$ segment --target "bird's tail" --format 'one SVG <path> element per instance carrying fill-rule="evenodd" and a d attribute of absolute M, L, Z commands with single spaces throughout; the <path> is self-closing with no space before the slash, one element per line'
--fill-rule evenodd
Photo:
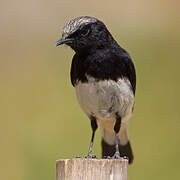
<path fill-rule="evenodd" d="M 115 145 L 115 136 L 114 132 L 111 132 L 103 128 L 101 129 L 102 141 L 101 143 L 102 147 L 102 157 L 107 156 L 113 156 L 116 150 Z M 122 133 L 120 131 L 119 138 L 120 139 L 119 146 L 120 156 L 124 156 L 128 157 L 129 161 L 129 165 L 130 164 L 132 163 L 134 158 L 130 142 L 128 137 L 127 130 L 126 128 Z"/>

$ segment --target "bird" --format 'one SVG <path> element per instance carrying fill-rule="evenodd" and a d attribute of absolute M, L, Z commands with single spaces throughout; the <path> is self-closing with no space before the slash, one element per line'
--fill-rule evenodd
<path fill-rule="evenodd" d="M 134 109 L 136 85 L 136 73 L 134 64 L 131 57 L 127 51 L 121 47 L 113 37 L 103 22 L 95 17 L 87 16 L 80 16 L 71 20 L 63 27 L 61 39 L 56 42 L 56 46 L 64 44 L 70 47 L 75 53 L 72 59 L 70 75 L 72 85 L 74 86 L 78 102 L 81 108 L 88 118 L 89 118 L 92 130 L 92 134 L 89 151 L 88 152 L 87 158 L 93 158 L 94 156 L 92 152 L 95 133 L 99 125 L 100 127 L 101 135 L 102 157 L 113 159 L 126 158 L 129 160 L 129 164 L 133 162 L 134 157 L 128 134 L 128 123 Z"/>

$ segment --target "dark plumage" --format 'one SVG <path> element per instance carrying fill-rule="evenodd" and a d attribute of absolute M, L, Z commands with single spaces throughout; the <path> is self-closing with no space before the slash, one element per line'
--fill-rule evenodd
<path fill-rule="evenodd" d="M 94 18 L 86 16 L 82 16 L 72 20 L 63 28 L 62 39 L 58 41 L 56 45 L 66 44 L 72 48 L 75 52 L 72 62 L 71 69 L 71 81 L 76 90 L 78 101 L 81 107 L 90 119 L 93 132 L 90 149 L 88 157 L 92 157 L 92 147 L 94 135 L 97 128 L 97 122 L 100 124 L 102 136 L 102 154 L 106 156 L 110 156 L 114 155 L 113 158 L 119 158 L 121 155 L 128 156 L 130 163 L 133 159 L 133 156 L 128 136 L 127 125 L 133 109 L 136 86 L 136 75 L 134 66 L 130 56 L 123 48 L 119 46 L 105 26 L 104 23 Z"/>

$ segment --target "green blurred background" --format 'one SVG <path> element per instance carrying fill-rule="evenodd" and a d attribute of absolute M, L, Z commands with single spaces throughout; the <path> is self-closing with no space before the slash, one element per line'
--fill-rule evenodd
<path fill-rule="evenodd" d="M 91 130 L 89 121 L 80 109 L 76 100 L 74 89 L 71 85 L 69 76 L 71 60 L 73 53 L 71 49 L 65 46 L 56 48 L 54 43 L 61 37 L 61 30 L 67 21 L 78 16 L 85 15 L 95 16 L 103 21 L 118 42 L 132 55 L 137 71 L 137 89 L 135 110 L 129 126 L 130 135 L 135 157 L 134 164 L 129 167 L 129 180 L 150 180 L 155 179 L 160 180 L 179 179 L 180 143 L 180 48 L 180 1 L 176 0 L 170 1 L 159 0 L 155 1 L 138 0 L 134 1 L 119 1 L 93 0 L 89 1 L 79 0 L 74 1 L 66 0 L 57 0 L 51 1 L 43 0 L 19 1 L 0 0 L 0 110 L 0 180 L 7 180 L 43 180 L 55 179 L 55 160 L 62 158 L 71 158 L 77 155 L 86 155 L 89 145 Z M 96 135 L 94 152 L 100 157 L 100 131 Z"/>

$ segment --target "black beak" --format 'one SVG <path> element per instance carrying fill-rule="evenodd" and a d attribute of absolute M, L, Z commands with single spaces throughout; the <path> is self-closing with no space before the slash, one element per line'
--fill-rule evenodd
<path fill-rule="evenodd" d="M 64 44 L 68 42 L 72 42 L 72 39 L 68 39 L 62 38 L 56 42 L 56 46 L 58 46 Z"/>

